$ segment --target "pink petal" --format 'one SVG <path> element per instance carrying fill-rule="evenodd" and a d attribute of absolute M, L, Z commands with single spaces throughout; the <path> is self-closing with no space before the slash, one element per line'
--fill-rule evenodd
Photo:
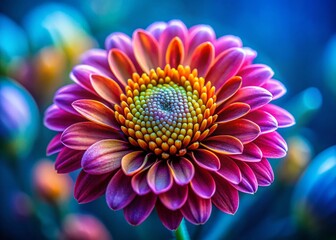
<path fill-rule="evenodd" d="M 94 94 L 95 93 L 90 82 L 90 75 L 93 74 L 102 74 L 99 70 L 89 65 L 78 65 L 74 67 L 70 75 L 70 78 L 79 85 L 83 88 L 90 92 Z"/>
<path fill-rule="evenodd" d="M 109 207 L 114 210 L 118 210 L 123 208 L 125 207 L 135 198 L 136 194 L 133 190 L 131 186 L 131 178 L 123 174 L 122 170 L 119 170 L 112 178 L 107 187 L 106 192 L 106 201 Z"/>
<path fill-rule="evenodd" d="M 246 162 L 259 162 L 262 158 L 263 154 L 259 147 L 257 145 L 252 142 L 249 143 L 244 145 L 244 149 L 242 154 L 236 155 L 234 155 L 230 156 L 234 159 L 240 160 Z"/>
<path fill-rule="evenodd" d="M 267 133 L 275 131 L 278 127 L 278 124 L 275 118 L 270 114 L 262 110 L 256 110 L 250 113 L 247 115 L 243 117 L 252 121 L 257 124 L 260 128 L 261 134 Z"/>
<path fill-rule="evenodd" d="M 199 148 L 191 152 L 192 159 L 202 168 L 206 169 L 210 171 L 217 171 L 220 167 L 220 162 L 218 156 L 214 153 L 208 150 Z"/>
<path fill-rule="evenodd" d="M 257 52 L 252 49 L 247 47 L 243 47 L 243 51 L 245 52 L 246 56 L 244 61 L 243 66 L 247 66 L 252 64 L 253 60 L 256 58 L 257 54 Z"/>
<path fill-rule="evenodd" d="M 97 69 L 101 72 L 108 76 L 112 74 L 111 73 L 108 63 L 107 58 L 107 52 L 106 50 L 98 49 L 93 49 L 89 50 L 82 55 L 80 59 L 82 64 L 92 66 Z"/>
<path fill-rule="evenodd" d="M 142 151 L 135 151 L 131 152 L 122 157 L 121 164 L 122 170 L 125 172 L 123 173 L 130 176 L 135 174 L 140 171 L 144 168 L 146 164 L 148 159 L 146 152 Z"/>
<path fill-rule="evenodd" d="M 209 172 L 200 168 L 195 168 L 195 174 L 192 180 L 190 185 L 195 194 L 202 198 L 203 198 L 207 199 L 212 197 L 215 192 L 216 188 L 216 186 L 215 182 L 213 178 Z"/>
<path fill-rule="evenodd" d="M 173 183 L 173 178 L 169 168 L 166 162 L 164 161 L 158 161 L 150 168 L 148 172 L 147 177 L 148 184 L 152 190 L 155 194 L 159 194 L 167 191 L 172 187 Z"/>
<path fill-rule="evenodd" d="M 111 49 L 108 54 L 108 59 L 109 65 L 112 71 L 117 78 L 118 78 L 119 82 L 123 84 L 123 86 L 127 86 L 127 81 L 132 78 L 133 73 L 135 73 L 136 69 L 134 65 L 127 55 L 123 52 L 117 49 Z"/>
<path fill-rule="evenodd" d="M 183 216 L 180 211 L 181 210 L 173 211 L 168 209 L 159 201 L 157 201 L 156 208 L 158 215 L 163 225 L 170 230 L 176 230 L 179 226 L 183 218 Z"/>
<path fill-rule="evenodd" d="M 133 37 L 133 45 L 134 53 L 135 57 L 143 71 L 144 71 L 148 73 L 151 69 L 155 69 L 158 67 L 161 60 L 160 59 L 158 44 L 155 38 L 149 34 L 149 33 L 143 30 L 138 30 L 134 32 Z"/>
<path fill-rule="evenodd" d="M 263 88 L 255 86 L 248 86 L 246 87 L 242 87 L 232 98 L 228 100 L 228 103 L 239 102 L 241 102 L 246 103 L 250 105 L 251 110 L 254 110 L 263 106 L 270 102 L 272 99 L 272 94 Z"/>
<path fill-rule="evenodd" d="M 69 148 L 76 150 L 85 150 L 93 144 L 101 140 L 106 139 L 111 139 L 120 138 L 119 133 L 113 132 L 109 129 L 91 122 L 83 122 L 77 123 L 72 125 L 63 131 L 61 138 L 62 143 Z"/>
<path fill-rule="evenodd" d="M 211 200 L 216 207 L 222 211 L 229 214 L 235 214 L 238 209 L 239 205 L 239 195 L 237 190 L 224 180 L 220 179 L 217 177 L 216 181 L 217 183 L 216 191 L 214 195 Z"/>
<path fill-rule="evenodd" d="M 181 209 L 181 211 L 184 217 L 190 222 L 197 225 L 200 224 L 204 224 L 209 218 L 211 214 L 212 207 L 211 203 L 211 199 L 204 199 L 199 197 L 192 192 L 194 191 L 189 191 L 188 198 L 187 202 L 185 204 Z"/>
<path fill-rule="evenodd" d="M 94 89 L 103 99 L 112 104 L 112 106 L 115 104 L 119 104 L 120 102 L 120 96 L 123 92 L 123 91 L 120 87 L 117 82 L 116 83 L 113 79 L 100 75 L 91 74 L 91 83 Z"/>
<path fill-rule="evenodd" d="M 260 133 L 260 129 L 258 125 L 251 121 L 246 119 L 237 119 L 237 120 L 226 123 L 220 123 L 216 129 L 215 135 L 229 135 L 239 139 L 243 144 L 249 143 L 258 137 Z"/>
<path fill-rule="evenodd" d="M 78 176 L 76 182 L 74 189 L 74 195 L 76 199 L 79 203 L 87 203 L 92 201 L 96 199 L 105 193 L 107 185 L 110 180 L 112 176 L 112 173 L 100 175 L 91 175 L 87 173 L 82 170 Z"/>
<path fill-rule="evenodd" d="M 53 104 L 46 110 L 44 120 L 44 125 L 48 128 L 55 131 L 62 131 L 71 125 L 75 123 L 84 121 L 85 119 L 80 116 L 75 115 L 65 111 Z"/>
<path fill-rule="evenodd" d="M 76 100 L 72 105 L 76 110 L 79 113 L 84 117 L 89 120 L 103 126 L 108 127 L 114 130 L 119 131 L 120 131 L 120 127 L 114 116 L 115 116 L 113 111 L 108 107 L 99 101 L 84 99 L 80 100 Z"/>
<path fill-rule="evenodd" d="M 198 73 L 198 76 L 204 77 L 208 71 L 213 62 L 214 58 L 214 49 L 213 45 L 209 42 L 205 42 L 197 47 L 194 51 L 191 56 L 190 65 L 191 69 L 197 69 Z"/>
<path fill-rule="evenodd" d="M 236 75 L 236 74 L 239 70 L 243 62 L 245 55 L 245 53 L 239 48 L 230 48 L 218 56 L 215 60 L 209 71 L 205 77 L 206 80 L 211 82 L 213 86 L 215 86 L 216 89 L 221 87 L 227 80 Z"/>
<path fill-rule="evenodd" d="M 49 143 L 47 147 L 47 152 L 46 150 L 47 156 L 49 156 L 56 153 L 61 151 L 62 150 L 64 146 L 61 141 L 61 137 L 62 133 L 58 133 L 55 137 L 53 137 L 51 141 Z"/>
<path fill-rule="evenodd" d="M 152 211 L 155 205 L 156 199 L 157 199 L 155 195 L 151 193 L 148 194 L 143 196 L 136 196 L 134 199 L 128 206 L 124 208 L 124 214 L 125 218 L 129 224 L 134 225 L 138 225 L 145 221 Z"/>
<path fill-rule="evenodd" d="M 213 43 L 214 42 L 216 37 L 215 34 L 214 30 L 209 26 L 205 25 L 195 25 L 197 26 L 193 26 L 189 31 L 189 55 L 193 54 L 194 50 L 200 45 L 206 42 L 211 43 Z M 213 53 L 214 55 L 214 50 Z"/>
<path fill-rule="evenodd" d="M 247 193 L 252 194 L 256 192 L 258 188 L 258 183 L 255 175 L 252 169 L 245 163 L 240 161 L 236 161 L 236 163 L 240 169 L 240 170 L 242 174 L 242 181 L 237 185 L 232 184 L 237 190 Z"/>
<path fill-rule="evenodd" d="M 212 151 L 217 153 L 230 155 L 237 154 L 241 154 L 243 150 L 243 145 L 239 139 L 232 136 L 226 135 L 219 135 L 217 136 L 213 136 L 206 139 L 201 143 L 202 146 Z"/>
<path fill-rule="evenodd" d="M 256 143 L 263 153 L 263 157 L 268 158 L 281 158 L 286 156 L 286 153 L 288 149 L 286 142 L 281 136 L 279 133 L 275 132 L 271 132 L 260 136 L 254 141 L 255 145 Z"/>
<path fill-rule="evenodd" d="M 235 184 L 239 184 L 242 180 L 242 175 L 240 170 L 238 166 L 230 157 L 223 155 L 219 155 L 221 163 L 221 168 L 216 172 L 218 175 L 231 183 Z"/>
<path fill-rule="evenodd" d="M 232 103 L 224 107 L 217 112 L 218 116 L 216 122 L 221 123 L 227 123 L 240 118 L 244 116 L 249 113 L 251 108 L 250 107 L 249 105 L 245 103 L 235 102 L 236 103 Z"/>
<path fill-rule="evenodd" d="M 144 170 L 139 172 L 132 177 L 132 182 L 131 182 L 133 190 L 139 195 L 144 195 L 150 192 L 151 190 L 148 184 L 147 179 L 148 170 Z"/>
<path fill-rule="evenodd" d="M 68 173 L 76 170 L 80 168 L 81 166 L 81 160 L 84 153 L 84 151 L 80 151 L 74 150 L 64 147 L 60 153 L 58 155 L 55 162 L 55 169 L 56 169 L 58 173 Z"/>
<path fill-rule="evenodd" d="M 242 47 L 242 43 L 241 39 L 235 36 L 229 35 L 225 35 L 227 36 L 223 36 L 216 40 L 215 44 L 215 50 L 216 56 L 217 56 L 223 52 L 230 48 L 238 48 Z"/>
<path fill-rule="evenodd" d="M 92 174 L 102 174 L 106 173 L 111 172 L 121 167 L 121 160 L 124 155 L 132 151 L 130 147 L 129 143 L 120 140 L 116 140 L 106 139 L 107 140 L 102 140 L 94 144 L 87 149 L 82 159 L 81 163 L 83 168 L 87 173 Z"/>
<path fill-rule="evenodd" d="M 295 120 L 294 118 L 289 112 L 282 108 L 272 104 L 267 104 L 269 105 L 266 105 L 261 109 L 271 114 L 276 120 L 279 128 L 282 128 L 291 126 L 295 124 Z"/>
<path fill-rule="evenodd" d="M 170 64 L 171 67 L 175 68 L 183 62 L 184 56 L 184 47 L 182 41 L 177 37 L 176 37 L 172 39 L 168 46 L 166 51 L 165 58 L 167 64 Z"/>
<path fill-rule="evenodd" d="M 249 166 L 253 171 L 257 179 L 259 187 L 260 186 L 269 186 L 274 180 L 274 174 L 272 168 L 270 164 L 266 158 L 261 158 L 263 159 L 259 162 L 255 163 L 248 163 Z"/>
<path fill-rule="evenodd" d="M 234 76 L 228 80 L 218 89 L 216 89 L 217 100 L 216 102 L 217 106 L 221 105 L 223 103 L 228 99 L 234 95 L 240 88 L 242 84 L 242 80 L 241 77 L 237 76 Z"/>
<path fill-rule="evenodd" d="M 169 191 L 165 192 L 160 194 L 159 197 L 161 201 L 164 205 L 167 208 L 174 211 L 175 210 L 180 209 L 185 203 L 187 199 L 188 195 L 188 187 L 187 185 L 181 186 L 174 184 Z"/>
<path fill-rule="evenodd" d="M 154 22 L 154 23 L 147 27 L 146 31 L 148 31 L 153 36 L 154 36 L 157 41 L 159 41 L 159 39 L 162 33 L 167 26 L 167 23 L 165 22 Z"/>
<path fill-rule="evenodd" d="M 284 95 L 286 92 L 287 91 L 284 85 L 280 82 L 278 80 L 270 79 L 265 83 L 261 86 L 270 92 L 273 96 L 273 100 L 277 99 Z"/>
<path fill-rule="evenodd" d="M 169 166 L 172 172 L 172 174 L 176 183 L 179 185 L 184 185 L 189 183 L 194 176 L 195 170 L 193 165 L 187 158 L 181 157 L 179 159 L 175 159 L 169 162 Z"/>
<path fill-rule="evenodd" d="M 262 85 L 274 75 L 274 73 L 271 68 L 265 65 L 261 64 L 254 64 L 245 67 L 239 71 L 238 75 L 242 77 L 243 81 L 243 86 L 260 86 Z"/>

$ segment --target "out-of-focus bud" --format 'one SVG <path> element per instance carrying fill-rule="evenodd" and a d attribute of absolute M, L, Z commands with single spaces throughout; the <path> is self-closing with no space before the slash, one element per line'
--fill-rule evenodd
<path fill-rule="evenodd" d="M 313 160 L 300 179 L 295 189 L 293 200 L 293 208 L 294 218 L 300 230 L 308 236 L 314 236 L 318 239 L 336 239 L 336 186 L 336 146 L 332 146 L 321 153 Z"/>
<path fill-rule="evenodd" d="M 37 136 L 39 119 L 39 114 L 37 106 L 34 100 L 28 92 L 19 84 L 7 78 L 0 78 L 0 151 L 0 155 L 6 159 L 20 159 L 25 157 L 30 151 Z"/>
<path fill-rule="evenodd" d="M 297 136 L 293 136 L 288 139 L 288 152 L 286 158 L 282 162 L 279 168 L 279 176 L 282 182 L 291 184 L 296 182 L 299 177 L 311 160 L 313 151 L 310 142 L 302 136 L 298 135 Z"/>
<path fill-rule="evenodd" d="M 40 197 L 48 202 L 59 203 L 66 201 L 70 196 L 73 183 L 71 178 L 67 175 L 63 175 L 57 174 L 56 170 L 55 170 L 53 162 L 46 160 L 40 160 L 35 166 L 33 172 L 33 184 L 34 188 Z"/>
<path fill-rule="evenodd" d="M 90 215 L 76 214 L 72 214 L 67 216 L 63 224 L 63 227 L 61 235 L 61 239 L 66 240 L 105 240 L 112 239 L 109 232 L 103 224 L 96 218 Z"/>

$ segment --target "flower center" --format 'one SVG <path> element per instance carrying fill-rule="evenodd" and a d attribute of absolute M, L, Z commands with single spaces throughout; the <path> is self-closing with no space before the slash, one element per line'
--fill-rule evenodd
<path fill-rule="evenodd" d="M 121 125 L 121 129 L 128 138 L 129 142 L 133 145 L 148 150 L 165 159 L 171 156 L 182 156 L 190 150 L 198 148 L 199 142 L 214 131 L 217 126 L 214 123 L 218 115 L 214 115 L 216 104 L 216 100 L 215 89 L 209 81 L 206 85 L 204 78 L 197 76 L 197 70 L 191 71 L 189 67 L 180 66 L 176 69 L 168 65 L 163 69 L 157 68 L 157 70 L 152 69 L 149 74 L 144 73 L 140 76 L 136 73 L 133 74 L 133 78 L 128 80 L 128 85 L 125 90 L 126 94 L 121 94 L 121 104 L 115 106 L 116 113 L 116 118 Z"/>

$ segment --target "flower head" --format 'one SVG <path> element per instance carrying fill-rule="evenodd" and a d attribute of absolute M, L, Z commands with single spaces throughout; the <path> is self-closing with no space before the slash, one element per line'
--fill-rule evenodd
<path fill-rule="evenodd" d="M 251 64 L 257 53 L 248 48 L 243 48 L 239 38 L 231 36 L 217 38 L 211 27 L 200 25 L 187 29 L 183 22 L 176 21 L 155 23 L 144 30 L 136 30 L 131 38 L 121 33 L 115 33 L 106 38 L 106 50 L 92 50 L 83 55 L 82 63 L 73 69 L 71 77 L 75 83 L 64 87 L 57 92 L 53 104 L 46 112 L 45 123 L 51 129 L 59 132 L 49 144 L 48 154 L 57 153 L 56 168 L 60 173 L 67 173 L 82 167 L 75 186 L 75 196 L 79 202 L 90 202 L 105 193 L 108 206 L 115 210 L 123 209 L 126 220 L 133 225 L 138 225 L 146 219 L 155 207 L 162 222 L 168 229 L 176 229 L 183 217 L 193 224 L 204 224 L 211 215 L 212 204 L 224 212 L 232 214 L 237 211 L 239 199 L 238 192 L 255 193 L 259 186 L 269 185 L 273 180 L 273 172 L 267 158 L 278 158 L 286 156 L 287 146 L 283 138 L 276 132 L 277 128 L 291 126 L 294 122 L 293 117 L 285 110 L 269 103 L 283 95 L 286 90 L 279 81 L 272 79 L 273 71 L 264 64 Z"/>

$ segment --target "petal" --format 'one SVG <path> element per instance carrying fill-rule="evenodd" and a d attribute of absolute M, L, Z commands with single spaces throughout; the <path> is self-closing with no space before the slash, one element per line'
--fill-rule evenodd
<path fill-rule="evenodd" d="M 114 210 L 118 210 L 123 208 L 125 207 L 135 198 L 136 194 L 133 190 L 131 186 L 131 178 L 125 175 L 124 174 L 122 170 L 119 170 L 112 178 L 107 187 L 106 192 L 106 201 L 109 207 Z"/>
<path fill-rule="evenodd" d="M 192 180 L 190 185 L 195 194 L 202 198 L 203 198 L 207 199 L 212 197 L 215 192 L 216 188 L 215 182 L 213 178 L 209 172 L 200 168 L 195 168 L 195 174 Z"/>
<path fill-rule="evenodd" d="M 295 120 L 294 118 L 289 112 L 282 108 L 272 104 L 267 104 L 261 109 L 271 114 L 276 120 L 279 128 L 282 128 L 291 126 L 295 124 Z"/>
<path fill-rule="evenodd" d="M 66 147 L 64 147 L 60 153 L 58 155 L 55 162 L 55 168 L 57 171 L 57 173 L 68 173 L 76 170 L 80 168 L 81 166 L 81 160 L 84 153 L 84 151 L 79 151 L 70 149 Z"/>
<path fill-rule="evenodd" d="M 153 209 L 155 205 L 156 199 L 157 199 L 155 195 L 151 193 L 148 194 L 143 196 L 136 196 L 132 202 L 125 208 L 124 209 L 124 214 L 125 218 L 129 224 L 134 225 L 138 225 L 142 223 L 149 216 Z"/>
<path fill-rule="evenodd" d="M 272 99 L 272 94 L 263 88 L 255 86 L 248 86 L 246 87 L 242 87 L 233 97 L 228 100 L 228 103 L 237 102 L 242 102 L 250 105 L 251 110 L 253 110 L 261 107 L 265 105 L 271 101 Z"/>
<path fill-rule="evenodd" d="M 215 46 L 215 50 L 216 56 L 217 56 L 226 50 L 230 48 L 238 48 L 242 47 L 242 43 L 241 39 L 235 36 L 229 35 L 225 35 L 227 36 L 223 36 L 217 39 L 214 45 Z"/>
<path fill-rule="evenodd" d="M 249 65 L 245 67 L 239 71 L 238 75 L 242 77 L 243 81 L 243 86 L 260 86 L 262 85 L 274 75 L 274 74 L 273 70 L 269 67 L 265 65 L 261 64 L 252 64 L 254 65 Z"/>
<path fill-rule="evenodd" d="M 159 39 L 162 33 L 167 26 L 167 23 L 163 22 L 156 22 L 147 27 L 146 31 L 147 31 L 154 37 L 155 37 L 156 40 L 159 41 Z"/>
<path fill-rule="evenodd" d="M 243 150 L 243 145 L 239 139 L 232 136 L 224 135 L 219 135 L 217 136 L 213 136 L 206 139 L 201 143 L 201 145 L 210 150 L 217 153 L 230 155 L 237 154 L 241 154 Z"/>
<path fill-rule="evenodd" d="M 219 156 L 221 163 L 221 168 L 216 172 L 218 175 L 231 183 L 235 184 L 239 184 L 242 180 L 242 175 L 240 170 L 238 166 L 230 157 L 223 155 L 219 155 Z"/>
<path fill-rule="evenodd" d="M 240 118 L 244 116 L 249 113 L 251 108 L 250 107 L 248 104 L 239 102 L 235 102 L 228 105 L 218 111 L 218 117 L 216 121 L 216 122 L 221 123 L 227 123 Z"/>
<path fill-rule="evenodd" d="M 157 162 L 150 168 L 148 172 L 147 177 L 148 184 L 152 190 L 155 194 L 159 194 L 167 191 L 172 187 L 173 183 L 173 178 L 169 168 L 166 162 L 164 161 L 161 161 Z"/>
<path fill-rule="evenodd" d="M 240 169 L 240 170 L 242 174 L 242 181 L 237 185 L 232 184 L 237 190 L 247 193 L 252 194 L 256 192 L 258 188 L 258 183 L 255 174 L 254 174 L 252 169 L 245 163 L 240 161 L 236 161 L 236 163 Z"/>
<path fill-rule="evenodd" d="M 210 171 L 217 171 L 220 167 L 220 162 L 218 156 L 214 153 L 208 150 L 199 148 L 201 149 L 197 149 L 192 152 L 191 153 L 192 159 L 201 167 Z"/>
<path fill-rule="evenodd" d="M 284 95 L 287 91 L 284 85 L 280 82 L 278 80 L 270 79 L 265 83 L 261 86 L 270 92 L 273 96 L 273 100 L 277 99 Z"/>
<path fill-rule="evenodd" d="M 187 202 L 185 204 L 181 209 L 181 211 L 184 217 L 190 222 L 197 225 L 198 224 L 204 224 L 209 218 L 210 217 L 212 208 L 210 199 L 204 199 L 199 197 L 191 191 L 189 191 L 188 198 Z"/>
<path fill-rule="evenodd" d="M 237 138 L 244 144 L 248 143 L 252 141 L 258 137 L 260 133 L 260 129 L 258 125 L 251 121 L 246 119 L 237 119 L 237 120 L 226 123 L 218 124 L 218 126 L 215 131 L 216 136 L 217 135 L 228 135 L 233 136 Z"/>
<path fill-rule="evenodd" d="M 62 143 L 69 148 L 76 150 L 85 150 L 93 144 L 101 140 L 106 139 L 112 139 L 119 138 L 119 133 L 113 132 L 108 128 L 100 126 L 94 123 L 90 122 L 83 122 L 77 123 L 72 125 L 63 131 L 61 138 Z"/>
<path fill-rule="evenodd" d="M 76 110 L 79 113 L 84 117 L 89 120 L 103 126 L 108 127 L 109 127 L 114 130 L 119 131 L 120 131 L 120 127 L 116 120 L 115 119 L 115 115 L 113 111 L 108 107 L 99 101 L 84 99 L 80 100 L 76 100 L 72 105 Z"/>
<path fill-rule="evenodd" d="M 131 182 L 133 190 L 139 195 L 144 195 L 150 192 L 151 190 L 148 184 L 147 179 L 148 170 L 144 170 L 139 172 L 132 177 L 132 181 Z"/>
<path fill-rule="evenodd" d="M 44 120 L 44 125 L 48 128 L 55 131 L 62 131 L 71 125 L 75 123 L 84 121 L 84 118 L 81 117 L 70 113 L 63 110 L 53 104 L 46 110 Z"/>
<path fill-rule="evenodd" d="M 234 155 L 230 156 L 234 159 L 240 160 L 246 162 L 257 162 L 261 161 L 263 154 L 259 147 L 255 144 L 252 142 L 249 143 L 244 145 L 244 149 L 242 154 L 236 155 Z"/>
<path fill-rule="evenodd" d="M 95 175 L 91 175 L 87 173 L 82 170 L 78 176 L 76 182 L 74 189 L 74 195 L 76 199 L 79 203 L 87 203 L 92 201 L 96 199 L 105 193 L 107 185 L 110 180 L 112 176 L 112 174 Z"/>
<path fill-rule="evenodd" d="M 92 66 L 97 69 L 101 72 L 108 76 L 112 74 L 111 73 L 108 63 L 107 58 L 107 52 L 106 50 L 98 49 L 91 49 L 84 53 L 80 58 L 82 64 Z"/>
<path fill-rule="evenodd" d="M 117 49 L 113 49 L 109 51 L 108 55 L 108 59 L 109 65 L 112 71 L 117 78 L 118 78 L 119 82 L 123 84 L 123 86 L 127 86 L 127 83 L 128 79 L 132 78 L 133 73 L 135 73 L 136 69 L 133 63 L 132 62 L 125 53 Z"/>
<path fill-rule="evenodd" d="M 105 100 L 112 104 L 112 105 L 121 103 L 120 102 L 120 96 L 123 92 L 123 91 L 120 87 L 117 82 L 116 83 L 113 79 L 100 75 L 92 74 L 91 77 L 91 83 L 95 91 Z"/>
<path fill-rule="evenodd" d="M 178 185 L 184 185 L 189 183 L 194 176 L 195 170 L 193 165 L 187 158 L 181 157 L 178 159 L 173 159 L 175 160 L 169 162 L 169 166 L 170 168 L 175 181 Z"/>
<path fill-rule="evenodd" d="M 268 158 L 281 158 L 286 156 L 286 153 L 288 149 L 286 142 L 281 136 L 280 134 L 276 132 L 271 132 L 273 133 L 268 133 L 260 136 L 254 141 L 255 145 L 256 143 L 263 153 L 263 157 Z"/>
<path fill-rule="evenodd" d="M 63 148 L 64 146 L 61 141 L 61 137 L 62 133 L 58 133 L 55 137 L 53 137 L 51 141 L 49 143 L 47 147 L 47 156 L 49 156 L 56 153 L 60 152 Z"/>
<path fill-rule="evenodd" d="M 250 48 L 246 47 L 243 48 L 243 49 L 246 55 L 243 65 L 244 66 L 246 66 L 252 64 L 253 60 L 256 58 L 257 54 L 257 52 Z"/>
<path fill-rule="evenodd" d="M 142 30 L 138 30 L 134 32 L 133 37 L 133 45 L 134 53 L 135 57 L 143 71 L 149 73 L 150 69 L 156 69 L 159 65 L 160 61 L 158 44 L 155 38 L 151 36 L 148 32 Z"/>
<path fill-rule="evenodd" d="M 83 157 L 81 163 L 83 168 L 87 173 L 92 174 L 102 174 L 106 173 L 111 172 L 121 167 L 121 160 L 124 155 L 132 151 L 128 142 L 117 140 L 112 139 L 101 140 L 101 141 L 97 142 L 88 148 Z"/>
<path fill-rule="evenodd" d="M 220 105 L 235 94 L 240 88 L 242 84 L 242 78 L 238 76 L 234 76 L 228 80 L 218 89 L 216 89 L 217 100 L 216 103 L 218 107 Z"/>
<path fill-rule="evenodd" d="M 198 73 L 198 76 L 204 77 L 207 73 L 214 60 L 214 49 L 213 45 L 209 42 L 205 42 L 197 47 L 194 51 L 191 56 L 190 65 L 191 69 L 197 69 Z"/>
<path fill-rule="evenodd" d="M 216 193 L 214 195 L 211 200 L 216 207 L 222 211 L 229 214 L 236 214 L 234 213 L 238 210 L 239 204 L 239 195 L 237 190 L 224 180 L 218 179 L 216 179 L 217 185 L 216 189 Z"/>
<path fill-rule="evenodd" d="M 270 114 L 265 111 L 261 110 L 256 110 L 252 112 L 243 117 L 250 120 L 257 124 L 260 128 L 261 134 L 267 133 L 275 131 L 278 127 L 278 124 L 275 118 Z"/>
<path fill-rule="evenodd" d="M 188 195 L 188 187 L 187 185 L 181 186 L 174 184 L 170 190 L 166 192 L 160 194 L 159 197 L 164 206 L 169 209 L 174 211 L 175 210 L 180 209 L 185 203 L 187 199 Z"/>
<path fill-rule="evenodd" d="M 212 43 L 215 41 L 216 36 L 214 31 L 210 26 L 206 25 L 195 25 L 197 26 L 193 26 L 189 31 L 189 55 L 193 53 L 196 48 L 203 43 L 207 42 Z"/>
<path fill-rule="evenodd" d="M 184 47 L 182 42 L 180 38 L 178 37 L 176 37 L 172 39 L 167 48 L 167 50 L 165 56 L 166 57 L 165 59 L 167 64 L 170 64 L 171 67 L 175 68 L 183 62 L 184 56 Z"/>
<path fill-rule="evenodd" d="M 216 58 L 205 78 L 206 80 L 211 82 L 213 86 L 215 86 L 216 89 L 221 87 L 227 80 L 236 75 L 242 64 L 245 56 L 245 53 L 239 48 L 231 48 L 225 51 Z"/>
<path fill-rule="evenodd" d="M 183 218 L 183 216 L 179 210 L 175 211 L 170 210 L 165 207 L 159 200 L 156 205 L 156 209 L 159 217 L 163 225 L 170 230 L 176 230 L 179 226 Z"/>
<path fill-rule="evenodd" d="M 93 74 L 102 74 L 99 70 L 91 66 L 87 65 L 79 65 L 75 66 L 70 74 L 70 78 L 79 85 L 83 88 L 90 92 L 94 94 L 94 90 L 90 82 L 90 75 Z"/>
<path fill-rule="evenodd" d="M 249 166 L 253 171 L 257 179 L 259 187 L 260 186 L 269 186 L 274 180 L 274 174 L 272 168 L 270 164 L 266 158 L 261 158 L 263 159 L 259 162 L 255 163 L 248 163 Z"/>
<path fill-rule="evenodd" d="M 142 151 L 135 151 L 131 152 L 122 157 L 121 164 L 122 169 L 124 172 L 124 174 L 131 176 L 142 170 L 145 166 L 147 162 L 148 158 L 147 156 L 146 158 L 146 152 Z"/>

